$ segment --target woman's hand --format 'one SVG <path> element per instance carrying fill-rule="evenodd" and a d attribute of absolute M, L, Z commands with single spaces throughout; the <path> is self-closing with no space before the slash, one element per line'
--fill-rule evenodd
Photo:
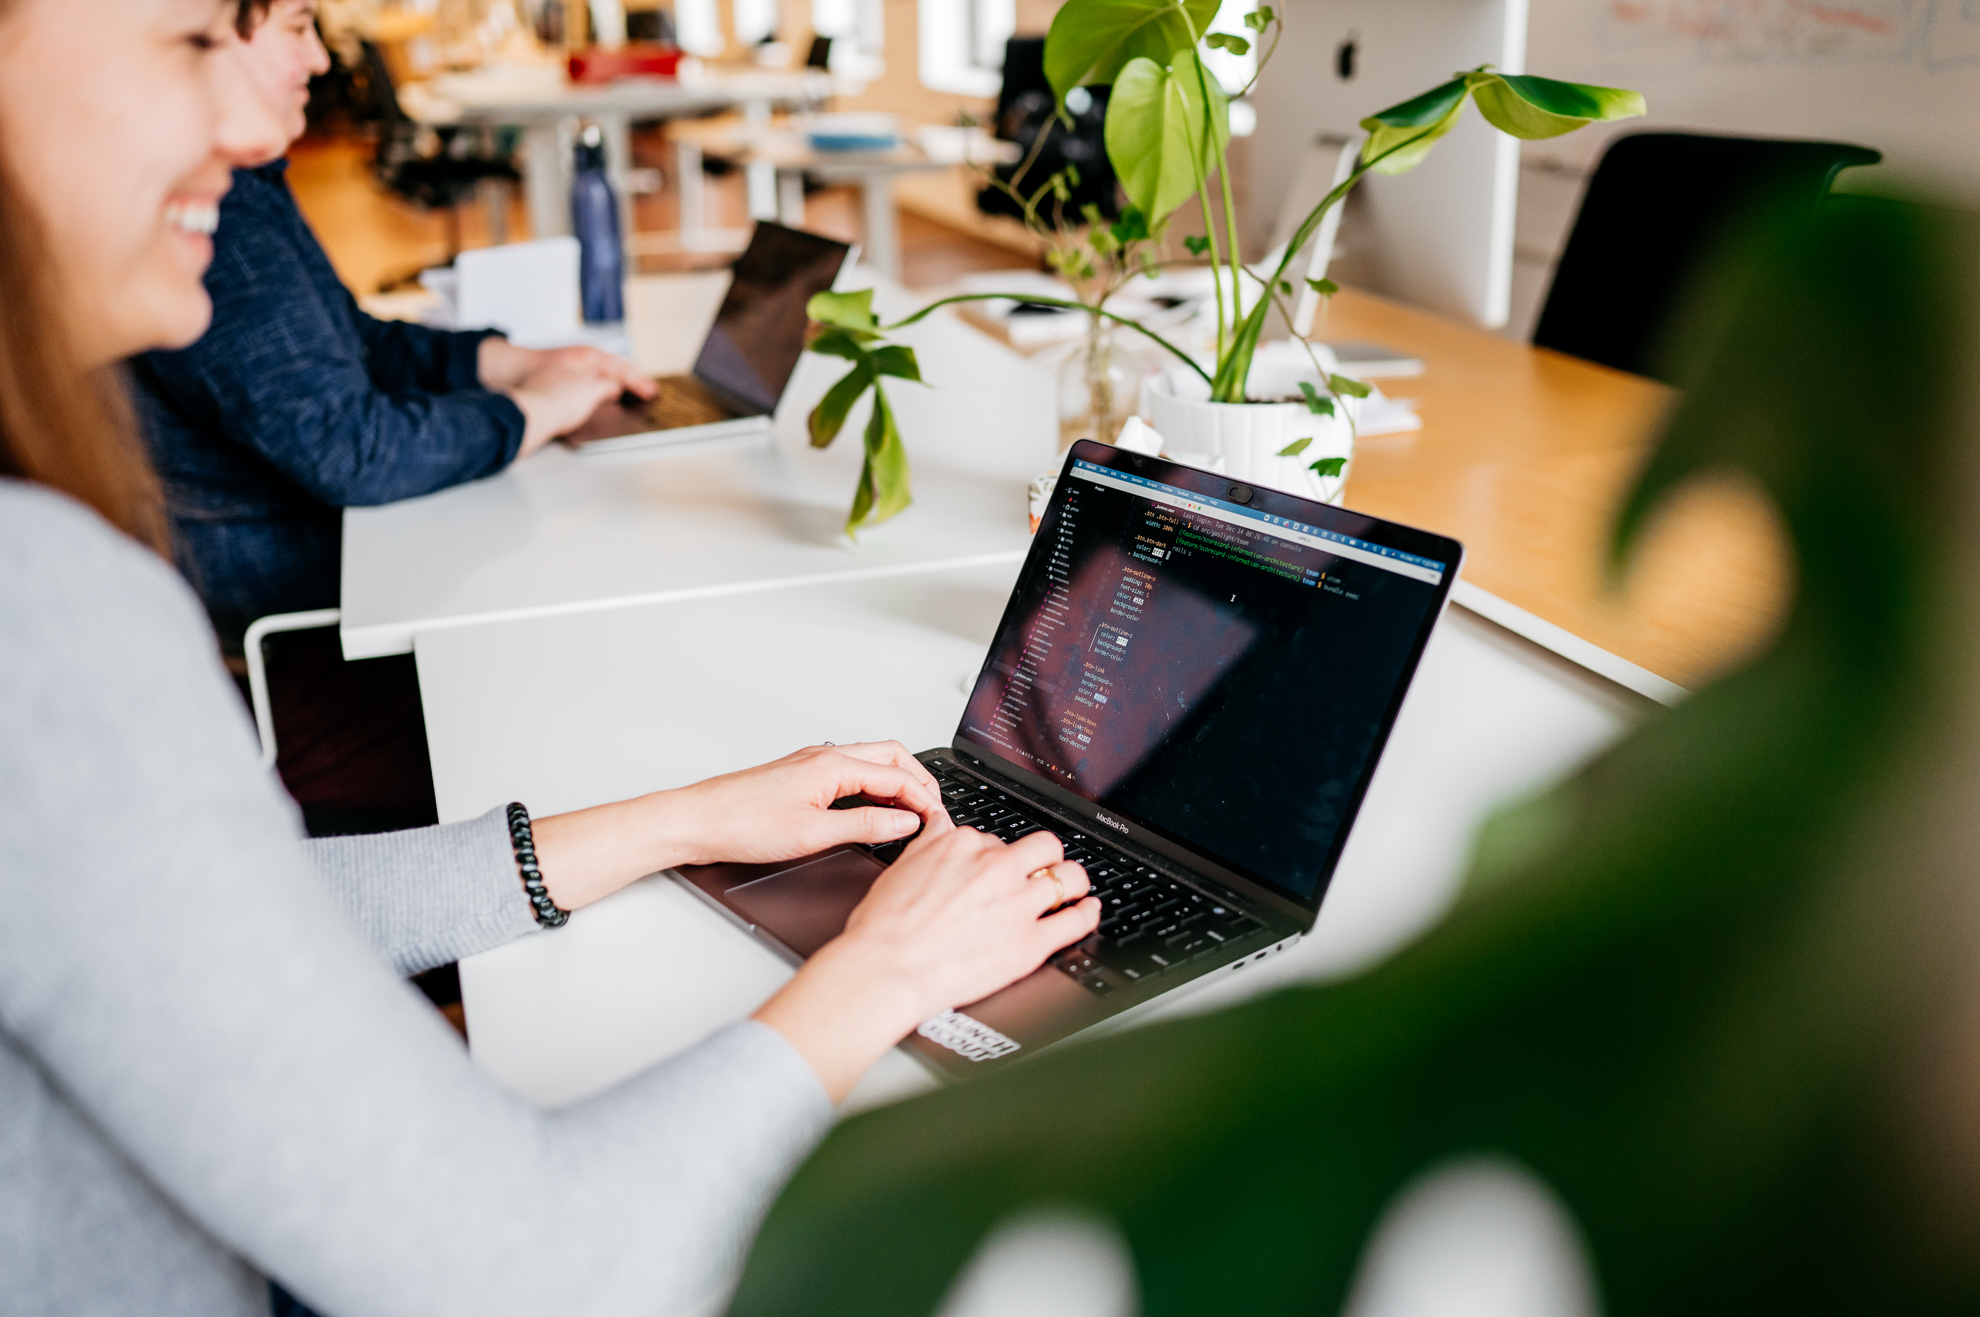
<path fill-rule="evenodd" d="M 477 351 L 477 375 L 484 388 L 509 395 L 525 415 L 525 430 L 518 457 L 530 455 L 557 437 L 581 426 L 601 404 L 628 390 L 643 398 L 652 398 L 658 390 L 654 381 L 631 363 L 611 353 L 588 347 L 536 350 L 516 346 L 497 336 L 482 340 Z"/>
<path fill-rule="evenodd" d="M 540 866 L 548 892 L 559 908 L 576 910 L 650 873 L 682 865 L 720 861 L 761 863 L 794 858 L 851 842 L 876 843 L 899 840 L 925 826 L 930 833 L 953 830 L 933 777 L 900 742 L 808 747 L 773 763 L 628 801 L 537 820 L 533 827 Z M 839 810 L 829 808 L 835 800 L 859 795 L 880 804 Z"/>
<path fill-rule="evenodd" d="M 782 1033 L 808 1061 L 835 1102 L 841 1100 L 873 1062 L 923 1021 L 948 1009 L 980 999 L 1035 970 L 1050 954 L 1094 931 L 1101 911 L 1082 866 L 1064 860 L 1061 842 L 1049 833 L 1036 832 L 1008 845 L 974 830 L 952 828 L 917 839 L 880 878 L 852 914 L 844 933 L 813 956 L 753 1017 Z"/>

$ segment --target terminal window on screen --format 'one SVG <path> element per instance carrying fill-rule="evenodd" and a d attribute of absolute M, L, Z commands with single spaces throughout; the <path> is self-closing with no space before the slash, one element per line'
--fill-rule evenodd
<path fill-rule="evenodd" d="M 1398 568 L 1375 564 L 1373 545 L 1331 551 L 1289 538 L 1282 522 L 1187 491 L 1076 462 L 1014 596 L 1013 606 L 964 713 L 963 735 L 1090 801 L 1130 816 L 1300 899 L 1310 898 L 1337 840 L 1426 616 L 1437 604 L 1442 565 L 1415 558 Z"/>

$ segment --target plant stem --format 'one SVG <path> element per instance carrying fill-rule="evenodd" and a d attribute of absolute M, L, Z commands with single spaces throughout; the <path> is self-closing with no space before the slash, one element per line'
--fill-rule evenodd
<path fill-rule="evenodd" d="M 1025 295 L 1017 298 L 1001 293 L 956 294 L 931 303 L 905 318 L 892 324 L 879 326 L 880 332 L 890 333 L 913 325 L 943 306 L 962 302 L 994 300 L 1016 300 L 1080 311 L 1109 320 L 1134 330 L 1163 348 L 1197 373 L 1208 384 L 1214 383 L 1209 373 L 1185 351 L 1133 320 L 1085 303 L 1054 298 Z"/>

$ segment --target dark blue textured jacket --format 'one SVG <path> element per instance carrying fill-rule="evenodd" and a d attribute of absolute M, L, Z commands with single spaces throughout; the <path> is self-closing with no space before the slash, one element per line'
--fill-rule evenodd
<path fill-rule="evenodd" d="M 518 451 L 525 423 L 514 402 L 477 384 L 477 349 L 487 332 L 444 333 L 366 316 L 345 289 L 297 207 L 280 163 L 237 172 L 221 210 L 214 259 L 205 281 L 215 309 L 206 335 L 186 351 L 149 353 L 132 362 L 133 389 L 152 455 L 165 484 L 179 565 L 197 589 L 230 650 L 256 616 L 338 605 L 342 508 L 385 503 L 434 491 L 501 470 Z"/>

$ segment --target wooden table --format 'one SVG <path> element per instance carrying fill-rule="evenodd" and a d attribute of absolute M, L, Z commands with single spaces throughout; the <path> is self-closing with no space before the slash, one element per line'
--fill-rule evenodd
<path fill-rule="evenodd" d="M 1695 687 L 1758 649 L 1784 614 L 1792 568 L 1770 505 L 1748 486 L 1728 480 L 1699 484 L 1682 492 L 1657 518 L 1619 590 L 1604 585 L 1603 566 L 1614 512 L 1632 484 L 1676 394 L 1655 382 L 1475 330 L 1365 293 L 1342 290 L 1315 335 L 1331 341 L 1373 340 L 1418 356 L 1427 366 L 1422 377 L 1379 381 L 1389 395 L 1416 399 L 1425 423 L 1420 431 L 1361 441 L 1345 497 L 1348 507 L 1453 535 L 1468 546 L 1465 579 L 1601 648 L 1684 686 Z"/>

